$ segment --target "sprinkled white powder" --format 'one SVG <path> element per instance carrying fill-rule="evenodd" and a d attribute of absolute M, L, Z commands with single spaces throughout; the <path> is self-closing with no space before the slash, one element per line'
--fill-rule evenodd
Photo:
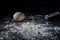
<path fill-rule="evenodd" d="M 11 22 L 10 24 L 6 24 L 4 27 L 6 30 L 7 28 L 7 31 L 3 33 L 2 32 L 0 33 L 5 34 L 6 37 L 4 38 L 9 39 L 7 38 L 11 39 L 9 38 L 14 38 L 14 36 L 11 36 L 15 33 L 16 33 L 15 36 L 17 34 L 20 38 L 21 34 L 23 39 L 24 38 L 28 40 L 34 40 L 38 39 L 38 40 L 42 39 L 45 40 L 44 37 L 47 37 L 47 39 L 46 40 L 48 39 L 49 40 L 48 37 L 51 38 L 52 39 L 56 39 L 56 36 L 52 35 L 59 30 L 60 30 L 60 28 L 58 27 L 51 27 L 51 25 L 46 23 L 36 23 L 36 21 L 34 20 L 30 21 L 24 22 L 13 23 Z M 53 32 L 54 29 L 55 32 Z M 39 18 L 39 20 L 40 20 L 40 19 Z M 9 23 L 9 22 L 8 21 L 8 23 Z"/>

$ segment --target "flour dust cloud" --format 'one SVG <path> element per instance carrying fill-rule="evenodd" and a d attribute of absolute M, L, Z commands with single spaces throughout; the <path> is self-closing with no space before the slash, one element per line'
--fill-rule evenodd
<path fill-rule="evenodd" d="M 22 22 L 15 22 L 11 19 L 7 18 L 3 19 L 5 20 L 3 24 L 2 23 L 1 28 L 4 30 L 0 32 L 0 40 L 5 40 L 3 39 L 10 40 L 24 40 L 22 39 L 27 40 L 59 40 L 58 37 L 57 33 L 58 35 L 60 32 L 60 27 L 58 26 L 52 26 L 52 25 L 47 22 L 49 21 L 45 22 L 44 21 L 44 16 L 38 15 L 34 15 L 36 16 L 29 16 Z"/>

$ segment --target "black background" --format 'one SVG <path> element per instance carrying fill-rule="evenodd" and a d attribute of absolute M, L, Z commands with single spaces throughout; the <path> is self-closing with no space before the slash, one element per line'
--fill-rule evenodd
<path fill-rule="evenodd" d="M 35 0 L 20 0 L 22 1 L 14 0 L 15 1 L 11 0 L 4 0 L 6 1 L 3 0 L 1 1 L 0 2 L 0 18 L 8 17 L 12 17 L 13 14 L 18 11 L 23 12 L 27 15 L 34 15 L 39 14 L 43 15 L 51 13 L 58 11 L 60 11 L 60 1 L 56 0 L 57 1 L 53 0 L 55 1 L 47 1 L 41 0 L 43 1 Z"/>
<path fill-rule="evenodd" d="M 11 17 L 12 19 L 13 14 L 18 11 L 26 13 L 24 14 L 27 15 L 34 15 L 39 14 L 44 15 L 58 11 L 60 11 L 60 1 L 56 0 L 57 1 L 53 0 L 51 1 L 47 0 L 49 1 L 45 1 L 41 0 L 43 1 L 35 0 L 20 0 L 22 1 L 14 0 L 15 1 L 11 0 L 3 0 L 1 1 L 0 2 L 0 20 L 4 18 L 5 17 Z M 59 24 L 60 26 L 60 22 L 57 22 L 57 20 L 60 21 L 60 15 L 59 15 L 55 17 L 53 17 L 49 20 L 52 20 L 52 24 L 54 22 L 55 23 L 57 23 L 53 25 Z M 60 35 L 57 37 L 60 38 Z"/>

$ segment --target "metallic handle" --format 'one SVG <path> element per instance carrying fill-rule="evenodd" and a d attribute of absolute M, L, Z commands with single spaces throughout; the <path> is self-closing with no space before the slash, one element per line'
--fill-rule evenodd
<path fill-rule="evenodd" d="M 45 19 L 48 19 L 49 18 L 60 14 L 59 12 L 54 12 L 56 13 L 50 13 L 52 14 L 45 15 Z"/>

